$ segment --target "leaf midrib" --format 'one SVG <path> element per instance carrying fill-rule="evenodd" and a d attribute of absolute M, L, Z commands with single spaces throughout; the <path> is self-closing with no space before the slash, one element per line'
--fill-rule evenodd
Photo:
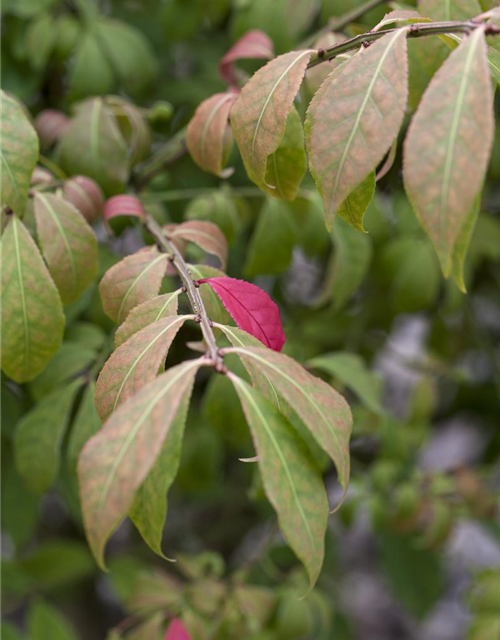
<path fill-rule="evenodd" d="M 12 221 L 13 227 L 16 261 L 20 291 L 20 295 L 24 330 L 25 340 L 25 347 L 24 351 L 25 355 L 23 370 L 24 368 L 24 377 L 26 377 L 29 373 L 28 369 L 30 352 L 30 335 L 28 318 L 26 305 L 26 301 L 22 271 L 22 266 L 20 254 L 19 241 L 17 227 L 18 221 L 17 217 L 13 217 Z"/>
<path fill-rule="evenodd" d="M 132 291 L 135 287 L 140 279 L 148 273 L 148 271 L 160 261 L 165 259 L 165 254 L 161 254 L 147 265 L 136 277 L 130 286 L 127 290 L 123 298 L 118 311 L 117 317 L 120 324 L 121 319 L 121 315 L 125 304 L 128 298 Z"/>

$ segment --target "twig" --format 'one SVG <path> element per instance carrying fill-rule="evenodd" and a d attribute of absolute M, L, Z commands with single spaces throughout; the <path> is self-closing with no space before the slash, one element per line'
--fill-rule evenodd
<path fill-rule="evenodd" d="M 182 255 L 173 242 L 169 239 L 160 226 L 152 216 L 147 215 L 144 225 L 154 238 L 158 247 L 167 254 L 182 281 L 192 309 L 201 328 L 203 336 L 207 345 L 208 355 L 215 370 L 220 373 L 226 372 L 226 368 L 216 343 L 216 339 L 213 330 L 211 321 L 208 316 L 196 282 L 192 278 L 189 268 Z"/>
<path fill-rule="evenodd" d="M 178 132 L 169 140 L 146 162 L 142 164 L 134 180 L 136 186 L 138 190 L 142 189 L 159 173 L 167 166 L 183 156 L 187 152 L 186 139 L 186 127 Z"/>
<path fill-rule="evenodd" d="M 475 21 L 466 21 L 462 22 L 453 21 L 449 22 L 439 22 L 420 24 L 422 23 L 379 31 L 373 31 L 356 36 L 317 52 L 312 56 L 307 68 L 311 68 L 326 61 L 331 60 L 339 55 L 348 51 L 356 49 L 365 43 L 369 43 L 379 39 L 390 33 L 398 32 L 402 29 L 406 30 L 408 38 L 418 38 L 433 35 L 442 35 L 454 33 L 463 33 L 467 34 L 484 25 Z M 500 34 L 500 27 L 492 24 L 487 24 L 487 35 L 496 35 Z"/>
<path fill-rule="evenodd" d="M 336 32 L 341 32 L 350 24 L 362 17 L 367 13 L 378 6 L 387 2 L 387 0 L 371 0 L 360 6 L 342 16 L 337 20 L 331 23 L 330 29 Z"/>

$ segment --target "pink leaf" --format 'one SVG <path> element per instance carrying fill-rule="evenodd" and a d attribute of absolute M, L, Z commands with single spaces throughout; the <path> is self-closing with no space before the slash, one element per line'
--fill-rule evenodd
<path fill-rule="evenodd" d="M 177 618 L 173 618 L 171 623 L 166 632 L 164 640 L 192 640 L 190 635 L 182 622 Z"/>
<path fill-rule="evenodd" d="M 259 30 L 250 30 L 237 41 L 222 58 L 219 64 L 219 71 L 223 79 L 230 85 L 237 85 L 237 80 L 234 69 L 234 64 L 237 60 L 244 59 L 270 59 L 274 57 L 274 50 L 272 41 L 265 33 Z"/>
<path fill-rule="evenodd" d="M 266 346 L 276 351 L 281 351 L 285 340 L 278 307 L 264 291 L 253 284 L 240 280 L 228 277 L 215 277 L 197 281 L 201 284 L 206 282 L 218 296 L 233 319 L 239 327 L 259 340 Z"/>
<path fill-rule="evenodd" d="M 116 195 L 107 200 L 104 210 L 104 218 L 107 223 L 110 219 L 121 216 L 133 216 L 141 219 L 145 217 L 144 209 L 141 202 L 136 197 L 125 195 Z"/>

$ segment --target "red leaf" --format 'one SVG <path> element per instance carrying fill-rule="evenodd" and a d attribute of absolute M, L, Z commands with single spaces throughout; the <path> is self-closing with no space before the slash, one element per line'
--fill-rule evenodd
<path fill-rule="evenodd" d="M 244 59 L 270 59 L 274 57 L 273 41 L 263 32 L 259 30 L 250 30 L 237 41 L 222 58 L 219 64 L 219 71 L 223 79 L 230 85 L 237 85 L 237 80 L 234 70 L 234 64 L 237 60 Z"/>
<path fill-rule="evenodd" d="M 276 351 L 281 351 L 285 340 L 278 307 L 264 291 L 255 285 L 244 281 L 228 277 L 215 277 L 197 281 L 201 284 L 206 282 L 218 296 L 233 319 L 239 327 L 259 340 L 266 346 Z"/>
<path fill-rule="evenodd" d="M 192 640 L 190 635 L 182 622 L 177 618 L 173 618 L 172 622 L 166 632 L 164 640 Z"/>
<path fill-rule="evenodd" d="M 136 197 L 125 195 L 116 195 L 107 200 L 104 210 L 104 218 L 106 222 L 113 218 L 121 216 L 133 216 L 141 219 L 145 217 L 144 209 L 141 202 Z"/>

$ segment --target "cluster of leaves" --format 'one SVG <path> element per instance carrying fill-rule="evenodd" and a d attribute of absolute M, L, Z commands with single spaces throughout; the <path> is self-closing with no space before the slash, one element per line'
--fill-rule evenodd
<path fill-rule="evenodd" d="M 465 394 L 469 390 L 454 358 L 475 328 L 464 297 L 451 281 L 443 290 L 439 267 L 463 291 L 485 274 L 484 297 L 496 292 L 494 264 L 499 258 L 500 225 L 493 215 L 477 215 L 492 208 L 495 195 L 485 178 L 498 176 L 498 140 L 494 145 L 493 89 L 499 74 L 497 24 L 495 9 L 473 23 L 469 20 L 491 7 L 473 0 L 453 4 L 422 0 L 417 7 L 398 6 L 376 18 L 369 38 L 354 39 L 368 27 L 316 36 L 313 48 L 299 48 L 297 40 L 314 18 L 314 3 L 288 1 L 243 3 L 232 11 L 227 1 L 206 9 L 201 1 L 167 3 L 161 12 L 172 41 L 186 39 L 229 18 L 235 43 L 220 59 L 214 96 L 190 96 L 191 113 L 179 117 L 188 125 L 152 154 L 152 146 L 171 126 L 171 106 L 161 101 L 144 110 L 111 90 L 143 96 L 158 66 L 145 39 L 136 28 L 100 15 L 92 3 L 24 2 L 6 3 L 8 25 L 27 35 L 26 48 L 10 46 L 10 89 L 23 96 L 16 74 L 28 63 L 38 84 L 46 71 L 67 78 L 67 90 L 57 107 L 71 106 L 70 116 L 56 109 L 41 110 L 32 125 L 24 106 L 10 94 L 2 94 L 2 254 L 2 364 L 8 420 L 5 430 L 6 528 L 20 554 L 5 566 L 10 575 L 7 604 L 94 574 L 91 558 L 82 544 L 60 542 L 23 553 L 35 527 L 40 496 L 55 488 L 102 568 L 107 540 L 127 515 L 151 549 L 164 559 L 164 524 L 174 480 L 184 493 L 204 496 L 207 486 L 225 490 L 214 469 L 222 447 L 245 461 L 241 494 L 250 479 L 255 502 L 266 497 L 276 512 L 281 532 L 306 569 L 274 580 L 247 571 L 225 573 L 221 557 L 179 557 L 179 575 L 142 571 L 133 575 L 134 589 L 114 584 L 135 624 L 129 632 L 120 625 L 109 638 L 201 637 L 329 638 L 332 613 L 322 587 L 313 589 L 323 565 L 329 506 L 327 491 L 332 460 L 343 492 L 329 501 L 343 501 L 350 473 L 349 442 L 353 418 L 342 392 L 353 406 L 355 435 L 380 440 L 376 460 L 365 475 L 357 462 L 352 497 L 339 512 L 346 527 L 360 505 L 368 503 L 385 571 L 398 598 L 416 616 L 424 616 L 440 593 L 438 552 L 461 516 L 490 520 L 497 508 L 488 488 L 489 475 L 464 469 L 448 474 L 421 474 L 414 453 L 429 436 L 440 380 Z M 412 412 L 398 420 L 386 410 L 379 380 L 365 363 L 382 346 L 373 329 L 388 331 L 395 313 L 433 310 L 439 304 L 444 318 L 433 318 L 430 342 L 436 358 L 421 365 L 433 371 L 414 392 Z M 63 618 L 42 600 L 30 605 L 29 636 L 74 637 Z M 495 609 L 477 604 L 471 637 L 498 627 Z M 326 269 L 321 284 L 301 287 L 296 257 Z M 278 299 L 286 327 L 286 343 L 277 306 L 263 290 L 237 277 L 273 276 L 258 281 Z M 486 385 L 479 407 L 493 416 L 498 406 L 493 385 Z M 429 579 L 409 585 L 400 576 L 417 565 Z M 136 242 L 123 259 L 109 249 L 132 236 Z M 408 125 L 403 151 L 405 195 L 398 178 L 399 144 Z M 439 411 L 453 413 L 461 405 L 448 393 Z M 438 24 L 449 20 L 462 21 L 455 36 Z M 436 36 L 412 39 L 425 26 L 442 30 Z M 205 176 L 181 156 L 186 147 L 197 166 L 216 177 Z M 323 2 L 322 20 L 343 8 Z M 462 328 L 459 341 L 448 335 L 451 319 Z M 266 63 L 248 81 L 249 60 Z M 179 193 L 191 201 L 186 208 L 173 203 Z M 114 554 L 110 559 L 112 574 L 122 575 Z M 391 198 L 374 193 L 377 181 Z M 178 188 L 200 183 L 200 191 Z M 63 567 L 53 576 L 45 567 Z M 268 35 L 257 29 L 269 21 Z M 198 355 L 192 360 L 183 343 Z"/>

